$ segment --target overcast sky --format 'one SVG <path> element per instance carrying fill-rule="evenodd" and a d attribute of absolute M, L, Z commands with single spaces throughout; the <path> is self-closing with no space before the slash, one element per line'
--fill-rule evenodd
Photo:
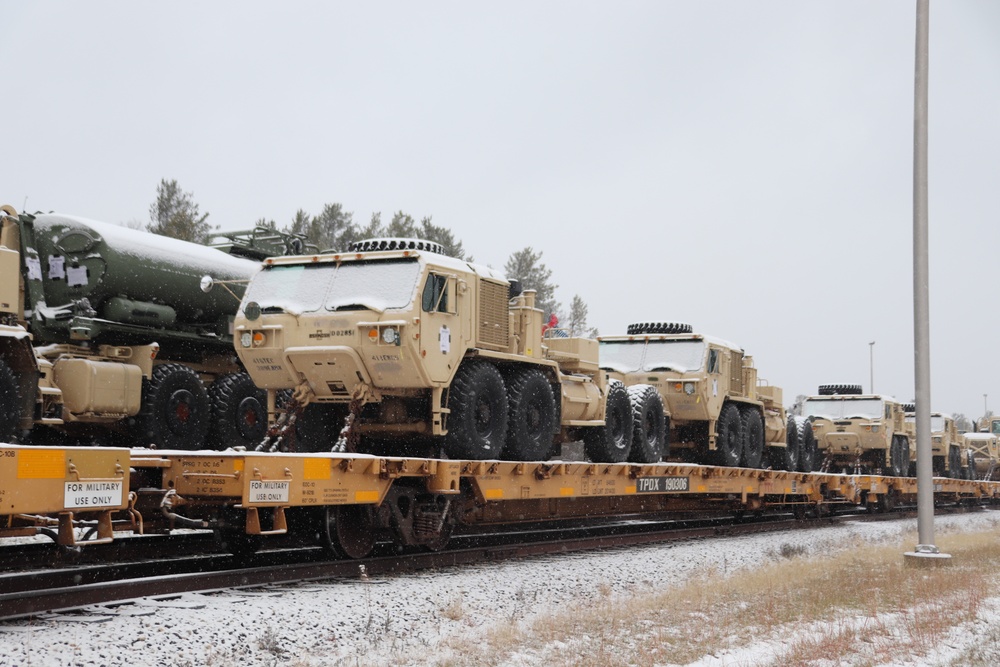
<path fill-rule="evenodd" d="M 541 251 L 565 307 L 577 293 L 589 304 L 589 322 L 604 334 L 622 333 L 629 322 L 655 319 L 689 321 L 697 331 L 734 341 L 755 357 L 761 376 L 785 389 L 786 403 L 828 382 L 861 383 L 869 390 L 869 342 L 874 340 L 875 389 L 908 401 L 913 395 L 912 244 L 912 170 L 915 1 L 551 2 L 30 3 L 0 0 L 5 35 L 0 44 L 3 131 L 0 199 L 21 209 L 65 212 L 115 223 L 145 221 L 160 178 L 176 179 L 221 229 L 244 229 L 263 216 L 285 225 L 299 208 L 317 214 L 327 202 L 340 202 L 362 224 L 377 210 L 386 221 L 398 209 L 451 229 L 477 261 L 501 268 L 511 253 L 529 246 Z M 1000 261 L 1000 3 L 990 0 L 934 0 L 930 20 L 930 180 L 932 409 L 979 417 L 988 393 L 991 409 L 1000 412 Z"/>

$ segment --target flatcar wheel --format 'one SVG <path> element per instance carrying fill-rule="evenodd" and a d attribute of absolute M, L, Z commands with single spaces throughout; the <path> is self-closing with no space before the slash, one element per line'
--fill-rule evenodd
<path fill-rule="evenodd" d="M 244 530 L 227 528 L 216 531 L 216 538 L 224 549 L 233 555 L 238 558 L 246 558 L 256 553 L 260 548 L 262 541 L 261 535 L 249 535 Z"/>
<path fill-rule="evenodd" d="M 363 505 L 329 506 L 323 512 L 320 534 L 321 544 L 324 549 L 340 557 L 352 559 L 360 559 L 366 557 L 373 549 L 376 541 L 374 519 L 371 508 Z"/>

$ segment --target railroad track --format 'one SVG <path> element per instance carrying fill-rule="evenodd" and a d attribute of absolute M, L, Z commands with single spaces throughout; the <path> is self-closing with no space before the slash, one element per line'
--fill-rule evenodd
<path fill-rule="evenodd" d="M 330 556 L 317 547 L 304 548 L 291 546 L 264 551 L 242 559 L 224 553 L 204 553 L 166 559 L 67 565 L 53 569 L 0 573 L 0 620 L 42 615 L 49 612 L 79 610 L 98 605 L 116 605 L 143 598 L 169 598 L 192 592 L 207 592 L 338 579 L 355 581 L 362 578 L 552 554 L 621 547 L 653 543 L 784 531 L 834 524 L 847 519 L 862 520 L 906 519 L 915 515 L 905 511 L 887 515 L 844 513 L 805 520 L 795 519 L 786 514 L 763 516 L 754 521 L 738 520 L 731 516 L 692 520 L 640 518 L 581 527 L 535 527 L 514 532 L 455 535 L 448 551 L 396 554 L 389 544 L 381 545 L 372 557 L 361 560 L 330 560 Z M 194 536 L 204 544 L 203 536 Z"/>

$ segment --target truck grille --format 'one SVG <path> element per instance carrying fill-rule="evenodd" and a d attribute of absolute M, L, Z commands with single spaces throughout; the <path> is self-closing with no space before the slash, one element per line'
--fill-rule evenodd
<path fill-rule="evenodd" d="M 480 280 L 479 332 L 478 336 L 480 344 L 506 349 L 509 341 L 509 320 L 508 311 L 509 289 L 508 285 L 489 282 Z"/>

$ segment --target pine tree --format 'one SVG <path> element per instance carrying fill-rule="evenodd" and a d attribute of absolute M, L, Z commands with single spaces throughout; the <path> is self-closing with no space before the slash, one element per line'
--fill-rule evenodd
<path fill-rule="evenodd" d="M 571 302 L 569 314 L 567 320 L 561 324 L 563 328 L 567 329 L 570 337 L 597 337 L 598 333 L 597 329 L 588 327 L 587 322 L 588 307 L 579 295 L 574 295 Z"/>
<path fill-rule="evenodd" d="M 192 193 L 181 191 L 176 180 L 162 179 L 157 188 L 157 200 L 149 207 L 150 221 L 146 228 L 153 233 L 196 243 L 206 243 L 213 229 L 206 221 L 208 213 L 201 214 L 198 205 L 194 202 Z"/>

